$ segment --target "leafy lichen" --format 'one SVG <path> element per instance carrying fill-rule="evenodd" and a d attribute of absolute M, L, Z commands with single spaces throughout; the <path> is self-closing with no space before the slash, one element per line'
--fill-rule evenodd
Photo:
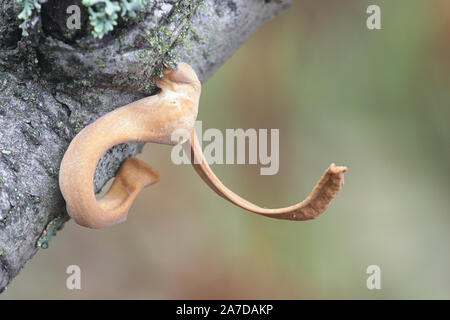
<path fill-rule="evenodd" d="M 153 0 L 82 0 L 82 4 L 88 8 L 90 24 L 93 28 L 92 33 L 93 37 L 101 38 L 109 32 L 112 31 L 117 24 L 119 15 L 123 18 L 137 18 L 137 12 Z M 33 15 L 40 12 L 42 4 L 48 0 L 16 0 L 23 10 L 18 14 L 18 18 L 23 22 L 20 25 L 23 36 L 29 36 L 28 29 Z M 36 59 L 34 63 L 38 63 Z"/>
<path fill-rule="evenodd" d="M 22 30 L 22 34 L 23 36 L 27 36 L 29 35 L 27 29 L 32 17 L 35 12 L 35 11 L 40 12 L 42 2 L 43 3 L 47 1 L 45 0 L 16 0 L 18 4 L 22 7 L 22 11 L 19 13 L 18 18 L 23 21 L 20 25 L 20 27 Z"/>
<path fill-rule="evenodd" d="M 93 28 L 92 33 L 94 37 L 101 38 L 109 32 L 113 30 L 117 23 L 119 17 L 119 13 L 122 18 L 136 18 L 136 13 L 144 7 L 150 0 L 83 0 L 82 4 L 88 8 L 90 24 Z"/>
<path fill-rule="evenodd" d="M 36 245 L 38 248 L 42 248 L 44 249 L 48 248 L 50 239 L 54 236 L 55 236 L 58 230 L 62 227 L 64 223 L 67 219 L 63 219 L 62 217 L 57 217 L 54 219 L 49 223 L 39 239 L 37 241 Z"/>

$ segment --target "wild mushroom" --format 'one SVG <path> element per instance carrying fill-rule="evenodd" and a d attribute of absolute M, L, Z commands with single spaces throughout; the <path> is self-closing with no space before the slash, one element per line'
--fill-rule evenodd
<path fill-rule="evenodd" d="M 59 175 L 59 182 L 62 193 L 65 200 L 68 213 L 78 224 L 92 228 L 100 228 L 122 222 L 126 220 L 128 209 L 141 189 L 158 181 L 159 177 L 156 171 L 146 164 L 135 158 L 129 158 L 124 161 L 110 189 L 98 202 L 93 191 L 93 181 L 96 165 L 103 153 L 116 144 L 131 141 L 145 141 L 171 145 L 178 143 L 172 141 L 173 134 L 178 130 L 192 131 L 196 120 L 201 89 L 201 85 L 194 71 L 189 65 L 183 63 L 178 65 L 178 70 L 164 69 L 162 78 L 157 80 L 157 85 L 161 90 L 158 94 L 139 100 L 108 113 L 86 127 L 76 135 L 70 144 L 62 160 Z"/>
<path fill-rule="evenodd" d="M 116 144 L 132 141 L 142 141 L 173 145 L 184 142 L 187 138 L 172 141 L 177 132 L 191 132 L 190 140 L 185 145 L 190 151 L 193 166 L 202 179 L 216 192 L 221 196 L 244 209 L 273 218 L 297 220 L 305 220 L 314 218 L 325 211 L 332 199 L 336 196 L 343 184 L 343 174 L 347 168 L 331 165 L 305 200 L 293 206 L 277 209 L 268 209 L 259 207 L 238 196 L 222 184 L 209 167 L 204 157 L 193 128 L 196 120 L 201 89 L 201 85 L 194 70 L 187 63 L 180 63 L 175 70 L 165 68 L 161 79 L 156 80 L 157 85 L 161 90 L 158 94 L 139 100 L 110 112 L 85 128 L 73 139 L 62 160 L 59 176 L 59 184 L 66 203 L 68 214 L 80 225 L 92 228 L 101 228 L 125 221 L 130 207 L 141 189 L 158 181 L 159 177 L 155 170 L 136 158 L 128 158 L 123 162 L 110 189 L 101 199 L 97 200 L 94 193 L 93 181 L 96 165 L 103 153 Z"/>

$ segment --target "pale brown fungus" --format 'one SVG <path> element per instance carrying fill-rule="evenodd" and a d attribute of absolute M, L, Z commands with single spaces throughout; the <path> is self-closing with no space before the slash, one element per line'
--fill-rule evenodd
<path fill-rule="evenodd" d="M 196 120 L 201 89 L 201 85 L 193 69 L 187 63 L 180 63 L 176 70 L 164 69 L 162 78 L 157 80 L 157 85 L 161 90 L 158 94 L 139 100 L 110 112 L 85 128 L 73 139 L 63 158 L 60 169 L 59 182 L 69 215 L 80 225 L 92 228 L 101 228 L 122 222 L 126 219 L 129 208 L 141 189 L 158 181 L 159 177 L 156 171 L 146 164 L 135 158 L 128 158 L 122 164 L 109 191 L 101 199 L 97 200 L 94 193 L 93 180 L 96 166 L 103 153 L 116 144 L 132 141 L 142 141 L 173 145 L 184 141 L 173 140 L 177 132 L 191 132 L 191 136 L 185 145 L 189 150 L 194 168 L 203 180 L 218 194 L 241 208 L 273 218 L 296 220 L 305 220 L 314 218 L 325 211 L 332 199 L 336 196 L 343 184 L 343 174 L 347 168 L 331 165 L 305 200 L 295 205 L 278 209 L 268 209 L 257 206 L 238 196 L 222 184 L 209 167 L 204 157 L 193 128 Z"/>
<path fill-rule="evenodd" d="M 135 158 L 129 158 L 124 161 L 110 189 L 98 202 L 94 194 L 93 179 L 96 166 L 103 153 L 113 146 L 124 142 L 135 141 L 142 141 L 173 145 L 172 136 L 178 130 L 192 131 L 196 120 L 201 89 L 201 85 L 193 69 L 185 63 L 180 63 L 176 70 L 164 69 L 162 78 L 157 80 L 157 85 L 161 90 L 158 94 L 139 100 L 108 113 L 83 129 L 71 142 L 62 160 L 59 176 L 59 182 L 62 193 L 65 200 L 68 213 L 78 224 L 92 228 L 100 228 L 122 222 L 126 219 L 128 210 L 135 198 L 142 188 L 158 181 L 158 174 L 150 166 Z"/>

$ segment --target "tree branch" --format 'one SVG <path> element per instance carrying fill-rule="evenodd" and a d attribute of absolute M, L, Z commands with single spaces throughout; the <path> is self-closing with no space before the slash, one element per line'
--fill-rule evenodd
<path fill-rule="evenodd" d="M 41 246 L 46 248 L 50 236 L 68 219 L 58 185 L 58 170 L 61 159 L 70 141 L 83 127 L 109 111 L 155 92 L 153 77 L 161 71 L 162 62 L 173 65 L 182 60 L 192 65 L 202 81 L 206 80 L 248 37 L 264 21 L 273 17 L 289 5 L 289 0 L 237 0 L 151 1 L 135 20 L 120 21 L 115 30 L 100 40 L 91 37 L 85 9 L 78 0 L 48 0 L 30 24 L 30 37 L 22 38 L 16 17 L 20 10 L 14 0 L 3 0 L 0 7 L 0 293 Z M 98 164 L 94 181 L 96 192 L 113 176 L 124 159 L 140 152 L 143 144 L 125 143 L 114 147 L 105 154 Z M 65 9 L 76 2 L 82 9 L 82 28 L 78 30 L 67 30 Z"/>

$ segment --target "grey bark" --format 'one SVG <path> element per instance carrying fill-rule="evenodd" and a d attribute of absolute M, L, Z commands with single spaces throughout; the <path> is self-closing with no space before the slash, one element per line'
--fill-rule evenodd
<path fill-rule="evenodd" d="M 273 17 L 289 5 L 289 0 L 203 0 L 183 1 L 155 0 L 148 4 L 136 20 L 120 21 L 115 30 L 101 39 L 94 39 L 91 35 L 86 11 L 79 0 L 48 0 L 40 12 L 35 15 L 29 25 L 30 37 L 22 37 L 16 17 L 21 10 L 14 0 L 2 0 L 0 6 L 0 293 L 4 289 L 39 248 L 48 246 L 48 238 L 68 220 L 64 202 L 58 187 L 58 173 L 60 161 L 70 141 L 83 127 L 109 111 L 155 92 L 153 79 L 161 70 L 162 61 L 171 66 L 182 60 L 192 65 L 202 81 L 206 80 L 249 36 L 261 23 Z M 124 159 L 140 152 L 143 145 L 138 143 L 126 143 L 114 147 L 104 155 L 98 164 L 94 180 L 96 193 L 113 176 Z M 82 29 L 69 31 L 65 26 L 67 16 L 65 8 L 77 2 L 82 10 Z"/>

